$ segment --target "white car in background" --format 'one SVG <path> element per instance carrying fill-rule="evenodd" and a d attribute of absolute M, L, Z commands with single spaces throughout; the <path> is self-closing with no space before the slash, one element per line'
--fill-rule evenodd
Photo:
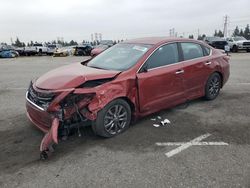
<path fill-rule="evenodd" d="M 47 54 L 48 50 L 48 48 L 42 44 L 40 43 L 36 43 L 31 46 L 24 47 L 24 53 L 27 55 L 34 55 L 39 54 L 37 55 Z"/>
<path fill-rule="evenodd" d="M 62 45 L 60 44 L 48 44 L 47 47 L 48 48 L 47 51 L 47 55 L 53 55 L 55 51 L 56 52 L 59 48 L 62 48 Z"/>
<path fill-rule="evenodd" d="M 227 40 L 230 47 L 230 50 L 233 52 L 238 52 L 238 50 L 247 50 L 245 51 L 250 52 L 250 40 L 248 40 L 245 38 L 241 36 L 236 36 L 238 37 L 232 37 L 225 39 Z"/>

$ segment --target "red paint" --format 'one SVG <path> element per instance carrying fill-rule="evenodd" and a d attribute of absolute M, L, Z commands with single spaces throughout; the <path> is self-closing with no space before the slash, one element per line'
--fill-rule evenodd
<path fill-rule="evenodd" d="M 109 47 L 107 46 L 98 46 L 91 51 L 91 56 L 93 57 L 103 52 L 104 51 Z"/>
<path fill-rule="evenodd" d="M 171 107 L 184 102 L 188 100 L 204 96 L 204 87 L 209 76 L 214 72 L 219 72 L 223 78 L 223 86 L 229 78 L 229 65 L 227 56 L 218 50 L 214 49 L 199 41 L 186 39 L 172 38 L 146 38 L 124 42 L 126 43 L 143 44 L 151 44 L 152 46 L 138 61 L 133 67 L 128 70 L 123 72 L 97 69 L 84 66 L 80 63 L 71 64 L 51 71 L 39 78 L 33 85 L 35 90 L 41 92 L 55 93 L 56 96 L 45 111 L 41 111 L 27 101 L 27 113 L 30 120 L 41 130 L 47 133 L 42 142 L 41 147 L 43 150 L 51 143 L 57 143 L 57 130 L 60 125 L 59 120 L 52 115 L 60 110 L 60 104 L 65 98 L 71 94 L 78 95 L 82 95 L 91 94 L 91 98 L 86 98 L 76 104 L 84 117 L 90 120 L 95 120 L 98 112 L 106 105 L 113 100 L 117 98 L 123 98 L 130 102 L 134 108 L 133 113 L 134 119 L 167 108 Z M 159 68 L 146 72 L 138 73 L 140 68 L 155 49 L 169 42 L 193 42 L 211 48 L 212 55 L 192 60 L 184 61 L 171 65 Z M 96 87 L 89 88 L 80 86 L 88 81 L 108 78 L 113 78 L 113 79 Z M 70 119 L 76 111 L 75 107 L 64 108 L 65 114 L 64 120 Z M 175 74 L 179 70 L 184 70 L 184 74 Z M 212 62 L 209 66 L 205 65 L 206 62 Z"/>
<path fill-rule="evenodd" d="M 58 118 L 54 118 L 52 121 L 52 123 L 50 131 L 46 133 L 43 139 L 42 140 L 40 147 L 40 151 L 45 151 L 49 150 L 49 146 L 53 144 L 53 143 L 58 144 L 58 132 L 59 122 Z"/>

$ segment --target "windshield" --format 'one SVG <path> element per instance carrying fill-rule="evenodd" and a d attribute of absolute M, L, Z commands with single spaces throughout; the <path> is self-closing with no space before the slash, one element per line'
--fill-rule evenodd
<path fill-rule="evenodd" d="M 118 44 L 108 49 L 97 56 L 88 63 L 87 66 L 97 68 L 109 70 L 114 70 L 123 71 L 128 69 L 135 65 L 139 58 L 143 56 L 148 50 L 151 46 L 151 45 L 131 44 Z"/>
<path fill-rule="evenodd" d="M 56 45 L 48 45 L 49 48 L 56 48 Z"/>
<path fill-rule="evenodd" d="M 44 45 L 40 44 L 37 43 L 32 46 L 38 46 L 39 47 Z"/>
<path fill-rule="evenodd" d="M 235 41 L 246 40 L 244 37 L 234 37 L 234 39 Z"/>

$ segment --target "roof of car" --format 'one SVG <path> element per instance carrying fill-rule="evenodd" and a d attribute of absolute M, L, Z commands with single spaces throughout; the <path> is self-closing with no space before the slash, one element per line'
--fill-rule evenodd
<path fill-rule="evenodd" d="M 124 43 L 129 43 L 144 44 L 149 44 L 154 45 L 160 43 L 175 41 L 195 41 L 191 39 L 178 38 L 174 37 L 147 37 L 145 38 L 141 38 L 129 40 L 124 41 Z"/>

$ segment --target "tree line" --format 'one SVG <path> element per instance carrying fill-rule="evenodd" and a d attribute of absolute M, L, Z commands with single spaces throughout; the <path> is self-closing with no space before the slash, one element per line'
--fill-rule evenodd
<path fill-rule="evenodd" d="M 250 28 L 248 23 L 245 28 L 239 28 L 237 25 L 232 34 L 232 36 L 241 36 L 247 39 L 248 40 L 250 40 Z M 215 30 L 214 34 L 213 35 L 213 36 L 218 37 L 224 37 L 224 35 L 222 31 L 220 30 Z M 202 40 L 207 36 L 204 34 L 200 35 L 199 35 L 197 39 L 200 40 Z M 189 35 L 189 37 L 187 38 L 193 39 L 194 37 L 194 35 Z"/>
<path fill-rule="evenodd" d="M 250 40 L 250 28 L 248 23 L 245 28 L 239 28 L 237 25 L 232 34 L 232 36 L 240 36 L 244 37 L 249 40 Z M 54 40 L 50 42 L 45 42 L 45 45 L 52 44 L 60 44 L 63 46 L 71 46 L 78 45 L 77 41 L 71 40 L 69 42 L 60 40 Z M 12 45 L 18 47 L 25 47 L 26 45 L 25 43 L 20 41 L 18 36 Z M 215 30 L 214 34 L 212 34 L 216 37 L 224 37 L 224 35 L 222 31 L 220 30 Z M 88 43 L 94 46 L 100 44 L 100 41 L 92 41 L 94 42 L 84 41 L 83 39 L 83 43 Z M 201 34 L 203 35 L 199 35 L 197 39 L 199 40 L 203 40 L 206 36 L 205 34 Z M 35 42 L 31 41 L 27 43 L 27 46 L 31 46 L 38 42 L 37 41 Z M 117 40 L 119 41 L 114 41 L 114 44 L 124 41 L 122 40 Z M 189 35 L 189 37 L 187 38 L 193 39 L 194 37 L 194 35 Z"/>
<path fill-rule="evenodd" d="M 241 36 L 249 40 L 250 40 L 250 31 L 249 24 L 247 24 L 247 26 L 243 29 L 244 28 L 239 28 L 237 25 L 232 34 L 232 36 Z M 214 36 L 220 37 L 224 37 L 224 35 L 222 31 L 220 30 L 216 31 L 218 30 L 215 30 Z"/>
<path fill-rule="evenodd" d="M 76 42 L 77 41 L 71 40 L 69 42 L 61 40 L 54 40 L 50 42 L 46 42 L 43 44 L 47 45 L 52 44 L 59 44 L 63 46 L 74 46 L 79 44 Z M 15 41 L 12 44 L 13 46 L 20 47 L 32 46 L 37 43 L 40 43 L 36 41 L 35 42 L 33 41 L 31 41 L 26 44 L 25 43 L 20 41 L 18 37 L 17 37 Z M 82 43 L 85 43 L 93 45 L 91 46 L 99 45 L 100 43 L 100 41 L 95 41 L 91 42 L 83 40 Z M 116 44 L 121 42 L 124 40 L 113 40 L 114 44 Z"/>

